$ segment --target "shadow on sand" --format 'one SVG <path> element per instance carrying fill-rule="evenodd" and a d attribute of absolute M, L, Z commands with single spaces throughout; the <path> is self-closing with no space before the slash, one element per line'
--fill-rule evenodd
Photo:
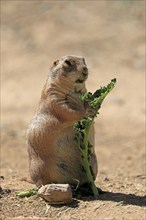
<path fill-rule="evenodd" d="M 144 196 L 138 196 L 133 194 L 117 193 L 111 192 L 105 191 L 107 192 L 102 192 L 102 194 L 100 194 L 99 199 L 99 200 L 104 201 L 119 202 L 123 205 L 134 205 L 142 207 L 146 206 L 146 195 Z M 92 200 L 96 200 L 93 197 L 87 198 L 88 197 L 81 199 L 83 200 L 90 201 Z"/>
<path fill-rule="evenodd" d="M 82 197 L 78 199 L 73 199 L 73 200 L 70 204 L 66 205 L 71 208 L 75 208 L 79 206 L 80 200 L 85 201 L 97 201 L 98 203 L 98 200 L 103 201 L 119 202 L 121 206 L 122 205 L 133 205 L 142 207 L 146 206 L 146 196 L 139 196 L 132 194 L 117 193 L 109 192 L 105 191 L 107 192 L 102 192 L 102 194 L 100 194 L 99 198 L 95 199 L 95 198 L 90 196 L 88 197 Z M 51 205 L 55 207 L 57 206 L 58 208 L 59 206 L 61 207 L 62 205 Z"/>

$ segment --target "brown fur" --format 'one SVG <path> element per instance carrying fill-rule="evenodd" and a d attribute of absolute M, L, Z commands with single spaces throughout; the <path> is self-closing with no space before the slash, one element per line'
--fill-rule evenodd
<path fill-rule="evenodd" d="M 73 184 L 78 181 L 82 184 L 87 182 L 86 174 L 83 168 L 83 163 L 80 151 L 74 139 L 75 134 L 73 126 L 75 122 L 79 120 L 84 116 L 85 116 L 90 109 L 80 99 L 78 95 L 86 91 L 85 85 L 85 81 L 87 78 L 88 72 L 85 61 L 82 57 L 70 56 L 65 56 L 54 62 L 53 68 L 50 68 L 48 78 L 44 87 L 42 93 L 38 108 L 27 130 L 27 140 L 29 159 L 29 166 L 31 178 L 34 182 L 38 186 L 50 183 L 68 183 Z M 93 150 L 93 153 L 91 159 L 91 164 L 95 177 L 97 173 L 97 166 L 96 157 Z M 91 141 L 94 145 L 94 131 L 92 133 Z"/>

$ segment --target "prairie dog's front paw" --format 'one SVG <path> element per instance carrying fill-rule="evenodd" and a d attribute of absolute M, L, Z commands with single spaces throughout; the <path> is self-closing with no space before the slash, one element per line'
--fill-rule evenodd
<path fill-rule="evenodd" d="M 88 108 L 90 109 L 87 109 L 87 115 L 95 116 L 96 114 L 96 110 L 92 108 Z"/>
<path fill-rule="evenodd" d="M 96 115 L 96 110 L 94 109 L 90 106 L 89 106 L 88 102 L 85 102 L 85 104 L 86 114 L 89 115 L 93 116 Z"/>

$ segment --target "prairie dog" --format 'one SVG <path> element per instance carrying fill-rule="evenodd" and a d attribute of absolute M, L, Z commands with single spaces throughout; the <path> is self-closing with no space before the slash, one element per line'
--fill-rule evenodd
<path fill-rule="evenodd" d="M 77 56 L 64 56 L 55 61 L 53 65 L 50 69 L 46 83 L 43 88 L 40 100 L 39 105 L 29 125 L 26 136 L 29 156 L 29 166 L 30 176 L 34 183 L 39 186 L 51 183 L 65 183 L 74 184 L 77 180 L 81 185 L 87 182 L 86 174 L 83 168 L 83 160 L 81 156 L 81 153 L 74 138 L 75 137 L 74 124 L 76 122 L 86 115 L 90 109 L 79 97 L 80 94 L 86 92 L 85 82 L 88 76 L 88 70 L 84 58 Z M 93 151 L 90 160 L 93 173 L 96 178 L 97 172 L 97 161 L 93 148 Z M 90 142 L 94 145 L 94 131 L 91 131 L 91 138 Z"/>

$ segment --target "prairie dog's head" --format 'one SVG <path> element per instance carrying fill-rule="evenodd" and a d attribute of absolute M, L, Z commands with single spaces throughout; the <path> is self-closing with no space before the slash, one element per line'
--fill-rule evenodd
<path fill-rule="evenodd" d="M 63 81 L 61 80 L 66 80 L 71 83 L 73 84 L 77 84 L 79 85 L 83 84 L 86 80 L 88 76 L 88 70 L 86 65 L 85 60 L 83 57 L 79 56 L 64 56 L 57 60 L 56 60 L 51 68 L 50 74 L 52 79 L 57 80 L 57 79 Z"/>

